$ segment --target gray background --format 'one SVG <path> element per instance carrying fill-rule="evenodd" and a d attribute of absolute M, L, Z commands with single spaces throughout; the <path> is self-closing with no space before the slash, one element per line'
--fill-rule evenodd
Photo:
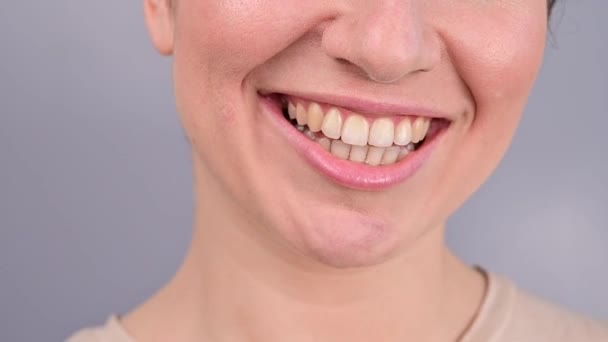
<path fill-rule="evenodd" d="M 150 295 L 172 275 L 187 248 L 192 220 L 191 172 L 188 149 L 174 109 L 169 60 L 155 55 L 145 31 L 140 1 L 109 0 L 99 1 L 66 0 L 44 1 L 3 1 L 0 13 L 0 341 L 59 341 L 81 326 L 102 323 L 109 312 L 124 312 Z M 523 287 L 564 305 L 608 320 L 608 157 L 604 133 L 608 120 L 608 20 L 608 1 L 576 0 L 559 8 L 554 19 L 554 37 L 547 52 L 546 62 L 513 147 L 494 177 L 451 221 L 448 239 L 455 250 L 469 261 L 509 275 Z"/>

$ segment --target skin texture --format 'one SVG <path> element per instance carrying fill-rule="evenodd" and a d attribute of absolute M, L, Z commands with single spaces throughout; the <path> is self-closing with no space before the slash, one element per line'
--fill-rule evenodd
<path fill-rule="evenodd" d="M 448 251 L 443 239 L 446 219 L 485 181 L 499 163 L 511 141 L 542 61 L 546 34 L 548 8 L 545 0 L 458 1 L 454 0 L 310 1 L 290 0 L 179 0 L 179 4 L 160 0 L 145 0 L 146 16 L 152 39 L 159 52 L 173 56 L 177 107 L 192 147 L 197 199 L 195 233 L 190 251 L 179 273 L 159 294 L 122 320 L 129 331 L 141 341 L 233 341 L 371 341 L 445 341 L 456 340 L 472 320 L 483 296 L 483 277 L 460 262 Z M 288 144 L 268 113 L 261 109 L 258 92 L 278 89 L 283 92 L 345 95 L 387 102 L 405 101 L 422 104 L 448 114 L 452 122 L 444 140 L 417 175 L 389 189 L 374 192 L 348 189 L 319 174 Z"/>

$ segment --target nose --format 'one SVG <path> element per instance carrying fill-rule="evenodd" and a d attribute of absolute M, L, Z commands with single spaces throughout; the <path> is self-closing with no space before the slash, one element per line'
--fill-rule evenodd
<path fill-rule="evenodd" d="M 430 71 L 436 66 L 441 58 L 441 48 L 439 39 L 423 16 L 420 1 L 412 0 L 377 0 L 373 1 L 349 1 L 347 6 L 323 30 L 322 45 L 326 53 L 333 58 L 357 66 L 370 80 L 381 83 L 395 83 L 411 73 Z"/>

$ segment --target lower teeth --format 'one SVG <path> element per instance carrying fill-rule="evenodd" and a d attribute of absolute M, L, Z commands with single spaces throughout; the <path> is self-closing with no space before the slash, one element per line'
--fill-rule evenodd
<path fill-rule="evenodd" d="M 328 138 L 320 132 L 316 133 L 312 132 L 305 126 L 294 124 L 296 128 L 311 140 L 320 144 L 323 148 L 342 160 L 348 160 L 359 163 L 363 163 L 374 166 L 381 165 L 388 165 L 393 164 L 405 158 L 411 152 L 416 150 L 423 142 L 417 144 L 411 143 L 405 146 L 394 145 L 386 148 L 381 148 L 367 145 L 365 146 L 358 146 L 350 145 L 338 140 Z"/>

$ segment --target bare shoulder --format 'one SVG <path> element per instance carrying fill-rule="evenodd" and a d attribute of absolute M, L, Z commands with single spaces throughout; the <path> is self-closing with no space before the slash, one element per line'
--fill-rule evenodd
<path fill-rule="evenodd" d="M 564 342 L 608 342 L 608 322 L 597 320 L 587 316 L 573 312 L 533 295 L 518 290 L 513 302 L 512 315 L 509 320 L 509 328 L 505 330 L 511 335 L 509 341 L 541 341 Z"/>

